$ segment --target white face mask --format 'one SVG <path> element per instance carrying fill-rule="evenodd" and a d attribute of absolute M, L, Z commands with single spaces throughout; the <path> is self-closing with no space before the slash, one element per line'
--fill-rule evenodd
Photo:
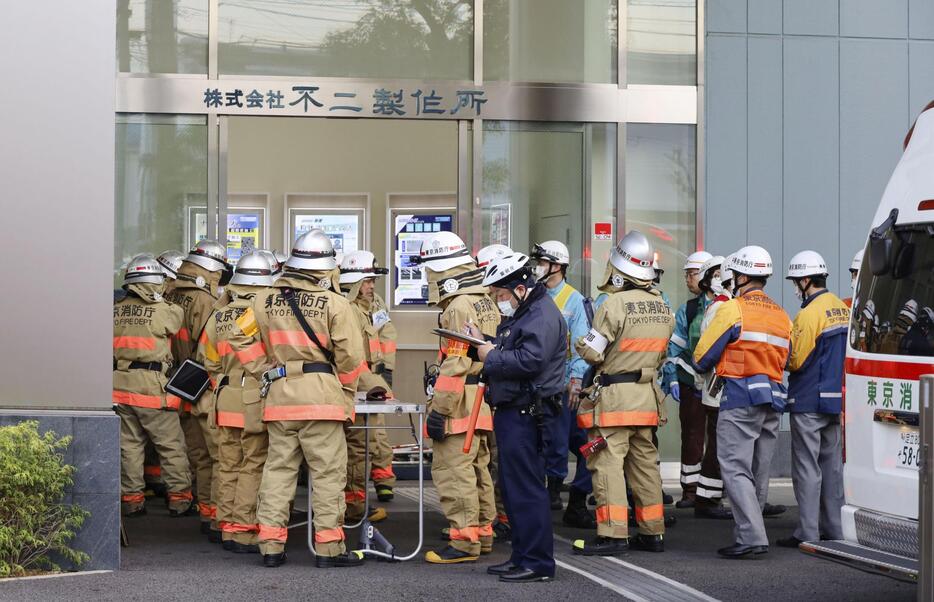
<path fill-rule="evenodd" d="M 540 280 L 548 275 L 549 264 L 545 263 L 537 263 L 533 269 L 533 274 L 536 280 Z"/>
<path fill-rule="evenodd" d="M 800 301 L 804 301 L 804 295 L 799 286 L 796 283 L 795 288 L 795 294 L 796 298 Z"/>
<path fill-rule="evenodd" d="M 508 300 L 504 301 L 497 301 L 497 305 L 500 311 L 504 316 L 509 317 L 513 316 L 515 312 L 516 308 L 512 306 L 511 302 Z"/>

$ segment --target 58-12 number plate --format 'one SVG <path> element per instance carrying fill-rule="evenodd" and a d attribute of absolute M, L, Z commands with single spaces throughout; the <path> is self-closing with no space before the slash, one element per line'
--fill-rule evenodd
<path fill-rule="evenodd" d="M 918 470 L 920 466 L 920 455 L 919 450 L 920 436 L 918 430 L 900 431 L 897 443 L 897 448 L 895 456 L 895 466 L 904 469 Z"/>

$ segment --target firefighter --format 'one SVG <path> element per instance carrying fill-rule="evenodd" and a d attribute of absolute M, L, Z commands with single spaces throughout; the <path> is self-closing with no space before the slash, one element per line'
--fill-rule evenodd
<path fill-rule="evenodd" d="M 563 242 L 552 240 L 535 245 L 530 255 L 533 265 L 533 272 L 538 282 L 542 283 L 564 318 L 568 328 L 569 340 L 565 376 L 567 394 L 563 402 L 563 408 L 553 423 L 554 431 L 548 434 L 545 452 L 548 486 L 552 511 L 562 509 L 560 494 L 562 485 L 568 473 L 568 456 L 569 450 L 575 454 L 577 460 L 574 480 L 570 484 L 568 506 L 562 521 L 569 526 L 590 529 L 596 528 L 596 523 L 586 505 L 586 500 L 592 491 L 591 476 L 586 466 L 586 461 L 578 449 L 588 441 L 586 431 L 576 425 L 576 414 L 580 399 L 579 395 L 587 365 L 570 343 L 586 335 L 590 327 L 585 307 L 584 297 L 565 280 L 570 260 L 569 251 Z"/>
<path fill-rule="evenodd" d="M 363 553 L 346 551 L 343 525 L 347 460 L 347 447 L 343 427 L 353 419 L 357 381 L 366 367 L 362 335 L 349 302 L 335 290 L 339 273 L 332 244 L 324 232 L 315 228 L 298 238 L 282 275 L 272 286 L 257 293 L 252 304 L 237 321 L 238 329 L 230 344 L 248 373 L 261 382 L 260 393 L 265 400 L 263 419 L 267 425 L 269 441 L 268 454 L 260 486 L 257 516 L 259 546 L 265 567 L 278 567 L 286 561 L 285 549 L 290 508 L 302 462 L 306 460 L 310 474 L 316 567 L 354 567 L 363 564 Z"/>
<path fill-rule="evenodd" d="M 180 403 L 179 397 L 165 393 L 166 375 L 172 363 L 170 339 L 182 326 L 183 314 L 181 309 L 165 302 L 162 295 L 165 276 L 159 264 L 152 257 L 141 257 L 129 262 L 122 287 L 128 294 L 114 305 L 113 368 L 113 403 L 121 424 L 121 505 L 124 516 L 145 515 L 144 480 L 144 455 L 147 442 L 152 442 L 159 458 L 167 488 L 170 516 L 177 517 L 187 512 L 192 503 L 191 484 L 185 445 L 177 413 Z"/>
<path fill-rule="evenodd" d="M 604 438 L 608 447 L 586 459 L 592 475 L 597 507 L 597 537 L 589 543 L 579 539 L 573 543 L 573 552 L 585 555 L 617 555 L 630 548 L 658 552 L 663 551 L 664 518 L 661 479 L 657 464 L 657 450 L 652 440 L 653 428 L 659 424 L 659 406 L 662 395 L 655 381 L 674 325 L 670 310 L 653 284 L 655 274 L 652 267 L 654 251 L 646 237 L 638 231 L 630 231 L 616 246 L 611 255 L 607 279 L 615 291 L 600 305 L 588 335 L 576 341 L 576 349 L 583 359 L 597 368 L 595 382 L 578 409 L 578 424 L 587 429 L 591 439 Z M 627 478 L 632 491 L 639 534 L 630 541 L 628 532 Z"/>
<path fill-rule="evenodd" d="M 555 573 L 549 494 L 545 486 L 544 445 L 563 404 L 567 389 L 566 376 L 568 326 L 541 283 L 536 279 L 527 256 L 515 253 L 494 259 L 487 267 L 483 283 L 489 286 L 504 319 L 498 328 L 494 344 L 487 343 L 477 349 L 489 387 L 487 399 L 495 409 L 494 420 L 498 436 L 503 495 L 512 528 L 512 552 L 508 561 L 487 568 L 489 574 L 498 575 L 501 581 L 521 583 L 552 580 Z M 478 327 L 472 325 L 471 334 L 478 337 L 484 335 Z"/>
<path fill-rule="evenodd" d="M 778 546 L 795 548 L 803 541 L 815 541 L 821 538 L 833 540 L 843 539 L 840 513 L 844 501 L 841 427 L 842 393 L 849 311 L 844 302 L 825 288 L 828 272 L 824 259 L 815 251 L 802 251 L 790 259 L 787 277 L 794 285 L 802 306 L 793 323 L 791 353 L 788 365 L 789 377 L 788 398 L 792 440 L 792 479 L 799 508 L 799 524 L 791 536 L 777 540 Z"/>
<path fill-rule="evenodd" d="M 186 255 L 180 251 L 174 250 L 166 250 L 157 257 L 157 261 L 162 269 L 166 276 L 165 287 L 165 295 L 169 294 L 174 290 L 176 281 L 178 277 L 178 272 Z"/>
<path fill-rule="evenodd" d="M 205 366 L 214 381 L 218 454 L 216 518 L 222 533 L 224 549 L 237 553 L 258 553 L 258 530 L 256 518 L 257 495 L 268 449 L 268 435 L 263 422 L 259 380 L 244 371 L 240 358 L 251 359 L 250 353 L 234 353 L 230 341 L 238 330 L 237 321 L 252 304 L 257 291 L 273 284 L 273 268 L 267 256 L 257 252 L 242 255 L 222 299 L 223 304 L 209 319 L 199 343 L 199 354 L 205 358 Z"/>
<path fill-rule="evenodd" d="M 753 554 L 765 554 L 769 549 L 763 520 L 770 465 L 776 442 L 779 420 L 787 399 L 782 379 L 790 347 L 791 321 L 783 309 L 762 291 L 772 271 L 771 257 L 764 248 L 748 245 L 735 253 L 728 267 L 733 275 L 734 298 L 723 303 L 700 339 L 693 355 L 699 372 L 706 372 L 716 367 L 716 374 L 724 380 L 724 396 L 721 402 L 717 427 L 717 450 L 724 486 L 731 501 L 735 524 L 733 545 L 719 549 L 717 553 L 730 559 Z"/>
<path fill-rule="evenodd" d="M 488 407 L 482 409 L 473 443 L 468 454 L 462 451 L 470 413 L 474 402 L 482 364 L 466 343 L 442 339 L 440 370 L 434 383 L 428 405 L 427 432 L 433 443 L 432 478 L 438 491 L 443 511 L 449 523 L 450 544 L 438 551 L 429 551 L 424 558 L 430 563 L 445 564 L 477 561 L 479 554 L 492 551 L 495 508 L 492 479 L 489 472 L 489 448 L 486 438 L 493 425 Z M 429 302 L 441 308 L 439 323 L 442 328 L 463 332 L 469 323 L 476 325 L 485 336 L 494 337 L 500 318 L 482 283 L 483 276 L 462 240 L 452 232 L 438 232 L 423 242 L 418 263 L 427 269 Z"/>
<path fill-rule="evenodd" d="M 362 374 L 357 389 L 366 393 L 376 390 L 384 397 L 391 394 L 391 386 L 385 377 L 391 378 L 391 368 L 387 373 L 383 351 L 395 353 L 395 331 L 384 305 L 380 306 L 375 303 L 375 281 L 377 276 L 385 275 L 389 271 L 378 266 L 374 255 L 367 251 L 354 251 L 343 256 L 340 268 L 340 290 L 351 303 L 364 339 L 364 348 L 368 370 Z M 358 416 L 354 422 L 355 429 L 347 429 L 348 457 L 348 472 L 345 496 L 347 505 L 346 518 L 347 523 L 357 523 L 362 517 L 365 503 L 367 475 L 364 475 L 366 443 L 365 437 L 369 436 L 370 459 L 372 464 L 371 476 L 376 484 L 377 495 L 381 502 L 392 500 L 395 476 L 392 470 L 392 453 L 384 429 L 371 428 L 363 430 L 364 416 Z M 372 523 L 386 518 L 385 508 L 375 508 L 368 518 Z M 377 427 L 384 425 L 381 414 L 369 417 L 369 427 Z"/>
<path fill-rule="evenodd" d="M 166 298 L 172 303 L 181 306 L 185 315 L 182 327 L 174 338 L 172 347 L 176 365 L 180 365 L 189 358 L 203 364 L 203 359 L 197 355 L 198 341 L 218 299 L 218 288 L 224 274 L 229 268 L 226 256 L 226 248 L 215 241 L 202 239 L 183 260 L 178 270 L 174 289 Z M 222 535 L 215 519 L 216 509 L 212 491 L 217 451 L 213 428 L 208 426 L 208 417 L 212 410 L 213 393 L 207 389 L 197 403 L 183 402 L 180 413 L 181 424 L 185 437 L 190 465 L 196 479 L 198 508 L 201 519 L 201 532 L 207 535 L 212 543 L 221 543 Z"/>

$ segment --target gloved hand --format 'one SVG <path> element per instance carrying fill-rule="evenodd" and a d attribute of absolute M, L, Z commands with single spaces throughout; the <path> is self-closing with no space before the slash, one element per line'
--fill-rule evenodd
<path fill-rule="evenodd" d="M 680 402 L 680 387 L 679 382 L 675 381 L 670 384 L 670 395 L 675 401 Z"/>
<path fill-rule="evenodd" d="M 433 409 L 429 414 L 426 423 L 426 429 L 429 437 L 435 441 L 442 441 L 446 438 L 445 429 L 445 421 L 446 417 Z"/>
<path fill-rule="evenodd" d="M 581 402 L 580 395 L 582 387 L 582 379 L 578 378 L 571 378 L 568 387 L 568 400 L 567 404 L 569 409 L 576 410 Z"/>

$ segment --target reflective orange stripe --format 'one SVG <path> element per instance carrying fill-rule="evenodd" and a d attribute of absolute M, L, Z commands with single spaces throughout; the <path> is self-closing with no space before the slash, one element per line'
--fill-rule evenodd
<path fill-rule="evenodd" d="M 234 523 L 230 522 L 226 522 L 221 525 L 222 531 L 229 533 L 249 533 L 257 531 L 258 526 L 254 524 L 249 525 L 247 524 Z"/>
<path fill-rule="evenodd" d="M 216 507 L 210 504 L 199 502 L 198 506 L 199 508 L 199 512 L 202 518 L 212 518 L 212 519 L 216 517 Z"/>
<path fill-rule="evenodd" d="M 498 514 L 497 516 L 497 520 L 501 523 L 508 524 L 509 522 L 508 516 L 505 514 Z"/>
<path fill-rule="evenodd" d="M 619 342 L 619 351 L 624 352 L 663 352 L 667 350 L 668 339 L 660 339 L 653 338 L 649 339 L 624 339 Z"/>
<path fill-rule="evenodd" d="M 203 345 L 207 345 L 209 341 L 207 333 L 207 331 L 203 329 L 199 338 L 199 344 Z"/>
<path fill-rule="evenodd" d="M 174 336 L 177 340 L 186 342 L 190 341 L 190 334 L 187 328 L 183 326 L 177 332 Z"/>
<path fill-rule="evenodd" d="M 193 496 L 190 490 L 186 491 L 178 492 L 168 492 L 168 498 L 169 502 L 186 501 L 193 501 Z"/>
<path fill-rule="evenodd" d="M 186 401 L 184 402 L 183 402 L 181 406 L 181 410 L 184 412 L 188 412 L 190 413 L 192 411 L 193 407 L 192 403 Z"/>
<path fill-rule="evenodd" d="M 177 410 L 180 408 L 182 402 L 181 398 L 172 394 L 168 393 L 166 395 L 166 407 L 170 409 Z M 190 403 L 189 405 L 189 412 L 190 410 Z"/>
<path fill-rule="evenodd" d="M 443 392 L 460 393 L 464 391 L 465 385 L 465 376 L 449 376 L 439 375 L 433 388 L 437 392 Z"/>
<path fill-rule="evenodd" d="M 368 340 L 369 348 L 369 352 L 372 354 L 379 353 L 380 349 L 380 343 L 378 339 L 372 338 Z"/>
<path fill-rule="evenodd" d="M 339 373 L 338 377 L 341 384 L 351 384 L 358 378 L 360 374 L 367 370 L 367 366 L 365 361 L 359 364 L 353 371 L 346 373 Z"/>
<path fill-rule="evenodd" d="M 156 339 L 151 337 L 123 336 L 116 337 L 113 337 L 113 349 L 132 349 L 155 350 L 156 346 Z"/>
<path fill-rule="evenodd" d="M 658 423 L 658 415 L 657 411 L 617 411 L 613 412 L 601 412 L 596 426 L 604 427 L 625 426 L 656 426 Z M 589 412 L 577 415 L 577 423 L 580 428 L 592 428 L 595 426 L 593 413 Z"/>
<path fill-rule="evenodd" d="M 637 521 L 642 522 L 661 520 L 664 520 L 663 505 L 661 504 L 652 505 L 643 507 L 635 506 L 635 516 Z"/>
<path fill-rule="evenodd" d="M 463 418 L 451 419 L 450 430 L 452 434 L 466 433 L 469 425 L 469 416 Z M 488 415 L 480 415 L 477 421 L 476 430 L 488 431 L 492 431 L 493 429 L 492 417 Z"/>
<path fill-rule="evenodd" d="M 450 528 L 450 540 L 462 540 L 474 542 L 479 541 L 479 527 L 473 526 L 460 529 Z"/>
<path fill-rule="evenodd" d="M 115 404 L 132 406 L 153 409 L 161 409 L 163 406 L 163 398 L 159 396 L 144 395 L 123 391 L 113 390 L 112 395 L 112 400 Z"/>
<path fill-rule="evenodd" d="M 291 405 L 273 406 L 267 405 L 264 410 L 264 420 L 269 421 L 308 420 L 328 420 L 345 421 L 348 417 L 344 406 L 319 404 L 321 405 Z"/>
<path fill-rule="evenodd" d="M 219 356 L 225 356 L 233 353 L 233 350 L 229 342 L 229 341 L 222 340 L 217 342 L 216 349 Z"/>
<path fill-rule="evenodd" d="M 269 340 L 272 345 L 307 346 L 318 347 L 302 330 L 297 331 L 279 330 L 269 332 Z M 322 345 L 327 345 L 329 340 L 328 335 L 314 331 Z"/>
<path fill-rule="evenodd" d="M 321 530 L 315 532 L 315 543 L 326 543 L 336 541 L 343 541 L 345 537 L 343 529 L 340 527 L 332 529 Z"/>
<path fill-rule="evenodd" d="M 155 466 L 146 465 L 144 468 L 144 475 L 151 476 L 161 476 L 161 466 Z"/>
<path fill-rule="evenodd" d="M 285 543 L 287 539 L 288 531 L 286 527 L 269 526 L 260 524 L 258 527 L 258 538 L 262 541 L 269 541 Z"/>
<path fill-rule="evenodd" d="M 244 365 L 261 357 L 266 355 L 266 349 L 264 343 L 260 341 L 261 342 L 255 342 L 245 349 L 236 352 L 236 356 L 240 363 Z"/>
<path fill-rule="evenodd" d="M 491 523 L 485 525 L 481 525 L 478 529 L 478 533 L 480 537 L 488 537 L 493 536 L 494 532 L 493 533 L 493 528 Z"/>
<path fill-rule="evenodd" d="M 596 519 L 598 523 L 619 522 L 627 523 L 628 519 L 628 507 L 621 505 L 605 505 L 596 507 Z"/>
<path fill-rule="evenodd" d="M 759 290 L 737 297 L 741 314 L 742 326 L 739 339 L 727 345 L 718 363 L 716 371 L 718 375 L 735 378 L 741 378 L 757 375 L 765 375 L 774 382 L 782 381 L 784 368 L 789 354 L 788 343 L 791 337 L 791 323 L 785 311 Z"/>
<path fill-rule="evenodd" d="M 145 495 L 142 493 L 136 493 L 134 494 L 127 494 L 121 495 L 121 502 L 130 503 L 145 503 Z"/>
<path fill-rule="evenodd" d="M 373 467 L 371 470 L 371 479 L 376 480 L 381 480 L 390 479 L 395 477 L 392 467 L 383 468 Z"/>
<path fill-rule="evenodd" d="M 381 341 L 380 346 L 382 353 L 385 354 L 395 353 L 397 349 L 396 342 L 391 340 L 389 341 Z"/>
<path fill-rule="evenodd" d="M 217 411 L 217 426 L 235 428 L 244 428 L 245 422 L 244 413 L 233 412 L 229 411 Z"/>
<path fill-rule="evenodd" d="M 349 490 L 345 492 L 345 502 L 350 503 L 360 502 L 364 501 L 366 497 L 366 493 L 361 490 Z"/>

